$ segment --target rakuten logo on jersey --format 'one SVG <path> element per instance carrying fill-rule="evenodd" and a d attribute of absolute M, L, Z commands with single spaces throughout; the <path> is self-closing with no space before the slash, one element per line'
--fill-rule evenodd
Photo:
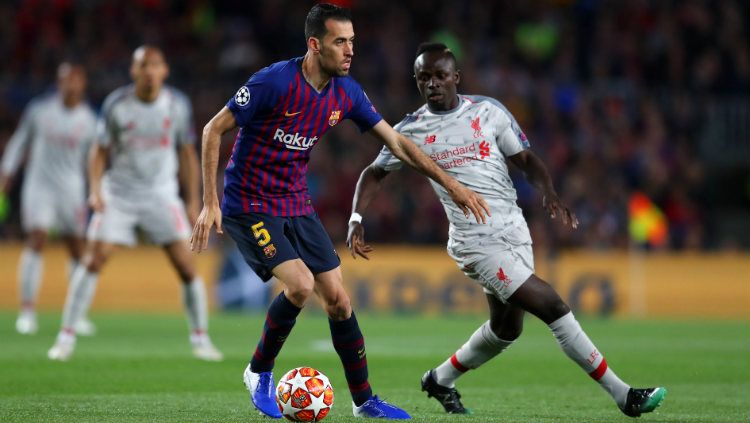
<path fill-rule="evenodd" d="M 277 128 L 274 134 L 273 139 L 283 143 L 285 146 L 287 148 L 295 150 L 306 150 L 313 146 L 318 139 L 318 137 L 313 137 L 311 138 L 300 136 L 300 133 L 288 134 L 281 128 Z"/>

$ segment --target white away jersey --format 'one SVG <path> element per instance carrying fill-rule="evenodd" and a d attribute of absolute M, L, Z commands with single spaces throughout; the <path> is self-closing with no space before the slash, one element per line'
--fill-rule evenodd
<path fill-rule="evenodd" d="M 490 206 L 491 216 L 487 224 L 478 224 L 473 216 L 466 218 L 461 210 L 453 202 L 445 189 L 434 181 L 430 181 L 444 207 L 450 224 L 449 235 L 449 250 L 474 247 L 484 242 L 488 236 L 515 245 L 532 243 L 520 208 L 516 205 L 517 193 L 508 172 L 506 158 L 529 148 L 529 142 L 508 110 L 499 101 L 486 97 L 461 95 L 457 108 L 446 112 L 433 112 L 425 105 L 396 125 L 395 129 L 413 141 L 444 171 L 470 189 L 482 195 Z M 373 164 L 389 171 L 400 168 L 402 164 L 385 146 Z"/>
<path fill-rule="evenodd" d="M 186 96 L 173 87 L 164 86 L 156 100 L 150 103 L 140 100 L 135 93 L 134 84 L 116 90 L 107 97 L 103 106 L 98 126 L 98 141 L 102 146 L 111 146 L 110 167 L 105 174 L 104 185 L 108 191 L 115 195 L 131 197 L 154 192 L 177 194 L 178 190 L 177 174 L 178 166 L 177 145 L 195 143 L 195 134 L 192 122 L 192 108 Z"/>
<path fill-rule="evenodd" d="M 14 174 L 23 159 L 26 148 L 31 148 L 27 163 L 24 184 L 32 192 L 44 189 L 54 192 L 73 193 L 77 195 L 85 195 L 85 167 L 88 149 L 95 138 L 96 117 L 91 108 L 84 101 L 72 108 L 67 108 L 58 94 L 52 94 L 33 100 L 26 109 L 16 131 L 9 142 L 2 160 L 2 172 L 6 174 Z"/>

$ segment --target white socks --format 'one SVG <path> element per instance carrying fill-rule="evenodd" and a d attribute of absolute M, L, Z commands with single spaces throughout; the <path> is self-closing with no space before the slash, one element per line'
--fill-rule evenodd
<path fill-rule="evenodd" d="M 513 341 L 502 340 L 491 330 L 489 321 L 487 321 L 474 332 L 466 343 L 448 359 L 435 369 L 436 382 L 440 385 L 451 388 L 455 386 L 455 380 L 470 369 L 475 369 L 500 353 L 513 343 Z"/>
<path fill-rule="evenodd" d="M 80 263 L 76 260 L 71 258 L 68 262 L 67 269 L 68 275 L 67 273 L 68 278 L 68 282 L 70 282 L 72 278 L 74 273 L 78 267 Z"/>
<path fill-rule="evenodd" d="M 62 325 L 62 330 L 70 333 L 74 333 L 75 324 L 86 314 L 91 304 L 95 290 L 98 277 L 98 273 L 90 273 L 85 266 L 81 265 L 73 272 L 70 282 L 63 312 Z"/>
<path fill-rule="evenodd" d="M 208 309 L 206 293 L 204 283 L 200 277 L 195 277 L 189 284 L 182 284 L 182 297 L 188 320 L 191 335 L 198 335 L 205 334 L 208 329 Z"/>
<path fill-rule="evenodd" d="M 595 380 L 599 383 L 602 388 L 610 394 L 617 404 L 622 408 L 625 404 L 630 387 L 617 377 L 615 373 L 609 368 L 604 357 L 596 348 L 584 332 L 572 313 L 572 311 L 548 325 L 565 354 L 574 361 Z"/>
<path fill-rule="evenodd" d="M 40 285 L 43 267 L 43 256 L 32 249 L 27 247 L 23 251 L 19 263 L 18 273 L 19 273 L 20 296 L 22 308 L 26 310 L 33 310 L 35 306 Z"/>

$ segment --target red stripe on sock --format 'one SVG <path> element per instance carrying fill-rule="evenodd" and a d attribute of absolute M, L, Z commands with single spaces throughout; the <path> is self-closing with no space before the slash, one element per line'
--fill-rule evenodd
<path fill-rule="evenodd" d="M 367 361 L 368 360 L 365 359 L 361 360 L 356 361 L 358 362 L 344 364 L 344 366 L 345 370 L 350 371 L 358 370 L 367 367 Z"/>
<path fill-rule="evenodd" d="M 603 358 L 600 364 L 595 370 L 590 373 L 589 372 L 589 376 L 598 381 L 604 374 L 608 368 L 608 366 L 605 359 Z"/>
<path fill-rule="evenodd" d="M 450 359 L 451 363 L 457 370 L 461 372 L 465 372 L 469 370 L 470 369 L 466 367 L 459 362 L 455 354 L 453 354 Z"/>
<path fill-rule="evenodd" d="M 345 343 L 333 342 L 334 348 L 339 349 L 357 349 L 363 346 L 364 344 L 364 339 L 365 338 L 361 337 L 360 338 L 352 342 Z"/>
<path fill-rule="evenodd" d="M 370 385 L 368 381 L 365 381 L 364 383 L 357 385 L 355 385 L 349 384 L 349 391 L 353 393 L 365 391 L 365 390 L 370 389 Z"/>

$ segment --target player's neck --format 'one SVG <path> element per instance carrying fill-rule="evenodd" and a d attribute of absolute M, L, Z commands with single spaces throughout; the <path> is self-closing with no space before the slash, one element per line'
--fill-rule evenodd
<path fill-rule="evenodd" d="M 318 63 L 309 56 L 308 52 L 304 57 L 301 65 L 303 77 L 319 94 L 324 89 L 331 79 L 331 75 L 329 75 L 323 71 Z"/>
<path fill-rule="evenodd" d="M 138 88 L 140 87 L 136 86 L 135 93 L 137 98 L 142 101 L 148 103 L 155 101 L 158 97 L 161 89 L 151 89 L 148 87 Z"/>
<path fill-rule="evenodd" d="M 75 95 L 71 95 L 67 96 L 63 96 L 62 98 L 62 102 L 65 108 L 70 109 L 72 109 L 76 107 L 82 100 L 83 99 L 79 96 Z"/>

